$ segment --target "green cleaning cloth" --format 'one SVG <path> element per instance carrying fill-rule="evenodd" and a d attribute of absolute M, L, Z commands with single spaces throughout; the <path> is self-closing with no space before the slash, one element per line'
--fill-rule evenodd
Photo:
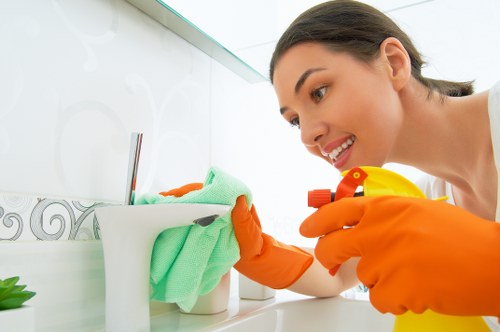
<path fill-rule="evenodd" d="M 160 233 L 154 245 L 151 262 L 150 281 L 152 289 L 152 298 L 159 301 L 175 303 L 184 311 L 190 311 L 196 302 L 198 296 L 207 294 L 215 288 L 224 274 L 228 272 L 239 259 L 239 247 L 234 232 L 231 220 L 231 214 L 229 213 L 216 219 L 213 223 L 205 227 L 194 225 L 171 228 Z M 147 194 L 137 199 L 136 204 L 193 203 L 225 204 L 234 207 L 237 197 L 241 195 L 246 195 L 248 206 L 251 206 L 251 194 L 247 186 L 239 180 L 217 168 L 211 167 L 208 173 L 202 189 L 190 192 L 181 197 L 167 196 L 156 194 Z"/>

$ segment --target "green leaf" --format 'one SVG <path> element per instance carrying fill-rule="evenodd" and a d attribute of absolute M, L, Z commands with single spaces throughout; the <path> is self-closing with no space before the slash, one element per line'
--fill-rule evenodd
<path fill-rule="evenodd" d="M 19 279 L 19 277 L 12 277 L 14 278 L 10 278 L 3 281 L 0 280 L 0 297 L 5 296 L 5 294 L 6 294 L 12 291 L 12 290 Z"/>
<path fill-rule="evenodd" d="M 8 286 L 0 288 L 0 300 L 9 296 L 9 295 L 14 289 L 15 285 L 10 285 L 12 286 L 6 287 Z"/>
<path fill-rule="evenodd" d="M 24 302 L 28 301 L 30 299 L 36 295 L 36 293 L 34 292 L 27 291 L 23 291 L 18 293 L 13 293 L 9 296 L 10 297 L 0 301 L 0 310 L 14 309 L 22 306 Z"/>
<path fill-rule="evenodd" d="M 19 280 L 19 276 L 15 276 L 4 280 L 0 280 L 0 287 L 10 287 L 16 284 Z"/>
<path fill-rule="evenodd" d="M 0 310 L 12 309 L 20 307 L 24 304 L 23 303 L 32 298 L 36 294 L 35 292 L 25 291 L 26 285 L 16 285 L 19 280 L 19 276 L 15 276 L 4 280 L 0 280 Z"/>
<path fill-rule="evenodd" d="M 19 292 L 23 291 L 26 287 L 26 285 L 14 285 L 16 286 L 12 286 L 14 287 L 12 288 L 14 292 Z"/>

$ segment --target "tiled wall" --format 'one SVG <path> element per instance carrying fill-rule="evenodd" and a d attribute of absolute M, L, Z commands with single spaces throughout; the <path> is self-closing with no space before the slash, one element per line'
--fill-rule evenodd
<path fill-rule="evenodd" d="M 62 239 L 73 240 L 89 240 L 100 239 L 98 223 L 94 215 L 95 208 L 111 203 L 76 200 L 45 198 L 24 194 L 2 194 L 0 197 L 0 217 L 3 221 L 3 226 L 0 230 L 0 240 L 20 241 L 39 240 L 58 240 Z"/>
<path fill-rule="evenodd" d="M 125 197 L 130 136 L 131 132 L 144 132 L 144 139 L 137 185 L 138 193 L 159 191 L 193 181 L 202 181 L 210 163 L 210 91 L 212 60 L 207 56 L 123 0 L 30 0 L 21 2 L 1 1 L 0 7 L 0 240 L 98 239 L 98 233 L 92 211 L 97 204 L 121 203 Z"/>
<path fill-rule="evenodd" d="M 60 241 L 0 241 L 0 276 L 20 276 L 19 284 L 26 285 L 26 289 L 37 293 L 26 304 L 34 308 L 35 332 L 90 332 L 103 331 L 105 320 L 105 285 L 104 260 L 101 241 Z"/>

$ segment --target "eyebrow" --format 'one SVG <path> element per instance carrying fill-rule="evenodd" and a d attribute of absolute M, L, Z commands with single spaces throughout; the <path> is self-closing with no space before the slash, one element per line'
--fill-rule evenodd
<path fill-rule="evenodd" d="M 301 89 L 308 77 L 313 73 L 319 71 L 326 70 L 326 68 L 320 67 L 316 68 L 312 68 L 305 71 L 299 78 L 296 83 L 294 91 L 295 91 L 295 94 L 298 94 L 300 89 Z"/>
<path fill-rule="evenodd" d="M 299 78 L 296 83 L 294 90 L 295 94 L 297 95 L 307 79 L 310 75 L 314 73 L 320 71 L 325 70 L 327 69 L 323 67 L 319 67 L 317 68 L 312 68 L 305 71 Z M 281 107 L 280 110 L 280 114 L 281 114 L 285 113 L 288 109 L 287 107 Z"/>

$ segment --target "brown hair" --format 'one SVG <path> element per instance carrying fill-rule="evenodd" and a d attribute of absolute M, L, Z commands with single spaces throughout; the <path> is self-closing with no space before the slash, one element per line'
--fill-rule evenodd
<path fill-rule="evenodd" d="M 270 63 L 270 78 L 272 83 L 275 66 L 280 57 L 291 47 L 298 44 L 308 42 L 314 42 L 322 44 L 334 51 L 348 53 L 362 61 L 369 62 L 378 56 L 380 44 L 387 38 L 392 37 L 397 38 L 405 48 L 409 55 L 411 63 L 411 70 L 412 76 L 429 89 L 429 97 L 434 90 L 444 96 L 465 96 L 473 93 L 473 82 L 454 82 L 432 79 L 422 76 L 421 71 L 422 67 L 425 63 L 409 37 L 388 17 L 378 10 L 366 4 L 350 0 L 337 0 L 323 3 L 313 7 L 298 16 L 287 29 L 278 41 Z"/>

